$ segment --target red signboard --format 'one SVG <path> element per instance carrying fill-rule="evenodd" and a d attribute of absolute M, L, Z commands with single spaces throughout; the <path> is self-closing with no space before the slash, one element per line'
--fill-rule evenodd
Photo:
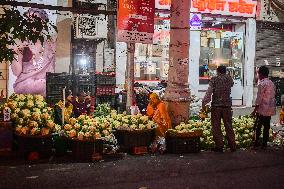
<path fill-rule="evenodd" d="M 158 9 L 166 9 L 170 10 L 171 2 L 171 0 L 155 0 L 155 8 Z"/>
<path fill-rule="evenodd" d="M 255 17 L 257 1 L 253 0 L 191 0 L 191 12 L 208 13 L 213 14 L 230 15 L 234 16 L 251 17 Z"/>
<path fill-rule="evenodd" d="M 152 43 L 153 39 L 154 27 L 154 18 L 155 4 L 155 0 L 119 0 L 118 11 L 118 33 L 117 40 L 121 42 L 147 43 L 146 44 Z"/>

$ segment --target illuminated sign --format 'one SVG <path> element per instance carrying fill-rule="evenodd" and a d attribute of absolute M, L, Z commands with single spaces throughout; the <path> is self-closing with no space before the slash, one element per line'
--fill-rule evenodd
<path fill-rule="evenodd" d="M 209 13 L 213 14 L 230 15 L 234 16 L 251 17 L 255 17 L 257 1 L 249 0 L 191 0 L 191 12 Z"/>
<path fill-rule="evenodd" d="M 230 15 L 234 16 L 251 17 L 255 17 L 256 13 L 256 9 L 257 1 L 255 0 L 191 0 L 191 12 L 209 13 L 213 14 Z M 171 0 L 155 0 L 155 8 L 158 9 L 166 9 L 170 10 L 171 4 Z"/>
<path fill-rule="evenodd" d="M 201 20 L 201 14 L 190 13 L 190 30 L 201 30 L 202 21 Z"/>
<path fill-rule="evenodd" d="M 170 10 L 171 2 L 171 0 L 155 0 L 155 8 L 158 9 L 166 9 Z"/>

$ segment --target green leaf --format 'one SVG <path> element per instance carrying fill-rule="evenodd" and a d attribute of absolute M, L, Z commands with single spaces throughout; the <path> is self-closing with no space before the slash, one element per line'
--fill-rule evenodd
<path fill-rule="evenodd" d="M 20 15 L 22 14 L 14 7 L 9 8 L 3 8 L 4 14 L 0 16 L 0 29 L 1 27 L 0 34 L 1 37 L 0 42 L 0 62 L 7 61 L 13 62 L 15 53 L 13 50 L 8 48 L 11 45 L 16 45 L 16 40 L 25 41 L 31 41 L 35 44 L 39 39 L 43 43 L 45 38 L 50 38 L 51 27 L 57 32 L 56 26 L 48 22 L 50 20 L 42 20 L 35 15 L 28 16 L 27 14 Z"/>

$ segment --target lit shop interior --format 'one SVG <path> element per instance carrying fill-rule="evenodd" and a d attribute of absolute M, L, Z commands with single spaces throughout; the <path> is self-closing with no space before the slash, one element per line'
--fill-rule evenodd
<path fill-rule="evenodd" d="M 246 24 L 241 20 L 215 17 L 202 15 L 201 30 L 190 30 L 190 39 L 189 60 L 190 78 L 189 83 L 194 83 L 195 86 L 190 86 L 191 90 L 195 91 L 201 97 L 203 96 L 211 77 L 215 75 L 217 66 L 222 65 L 227 66 L 230 74 L 233 78 L 235 84 L 233 88 L 232 97 L 238 105 L 242 103 L 243 86 L 244 50 L 244 39 Z M 136 44 L 135 57 L 135 77 L 136 81 L 151 85 L 158 80 L 167 80 L 169 64 L 170 23 L 167 14 L 158 14 L 155 19 L 155 26 L 154 41 L 153 45 L 140 44 Z M 195 81 L 197 82 L 190 82 L 190 80 Z"/>

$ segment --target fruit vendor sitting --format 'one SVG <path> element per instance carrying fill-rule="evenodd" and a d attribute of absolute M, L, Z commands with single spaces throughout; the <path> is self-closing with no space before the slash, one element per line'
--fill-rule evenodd
<path fill-rule="evenodd" d="M 54 110 L 54 120 L 56 124 L 60 124 L 61 126 L 62 122 L 62 116 L 63 102 L 61 100 L 55 105 Z M 73 117 L 73 105 L 69 102 L 67 101 L 65 105 L 64 114 L 64 121 L 66 122 L 71 117 Z"/>
<path fill-rule="evenodd" d="M 75 117 L 79 117 L 79 116 L 84 114 L 89 115 L 90 113 L 91 101 L 89 96 L 87 96 L 85 92 L 82 92 L 78 94 L 77 97 L 75 97 L 71 96 L 71 95 L 67 98 L 69 102 L 73 105 L 73 112 Z"/>
<path fill-rule="evenodd" d="M 171 120 L 164 102 L 162 101 L 156 93 L 151 93 L 149 99 L 149 103 L 147 107 L 147 113 L 146 111 L 147 116 L 151 119 L 157 124 L 156 135 L 160 137 L 164 137 L 167 130 L 171 128 Z"/>

